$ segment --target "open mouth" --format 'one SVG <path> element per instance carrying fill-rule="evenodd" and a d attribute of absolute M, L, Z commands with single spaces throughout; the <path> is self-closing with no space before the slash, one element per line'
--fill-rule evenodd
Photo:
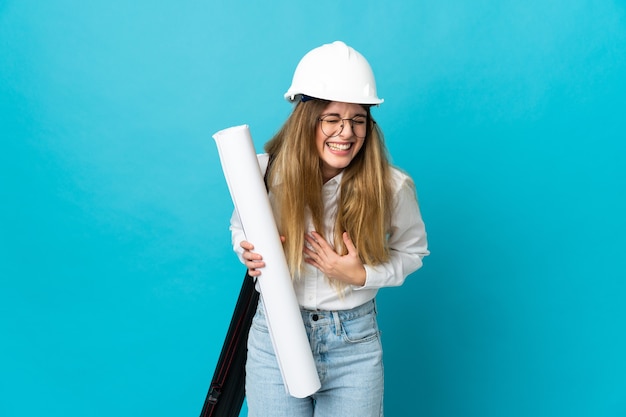
<path fill-rule="evenodd" d="M 328 142 L 327 145 L 331 150 L 336 151 L 345 151 L 349 150 L 352 146 L 353 144 L 349 142 L 347 143 L 340 143 Z"/>

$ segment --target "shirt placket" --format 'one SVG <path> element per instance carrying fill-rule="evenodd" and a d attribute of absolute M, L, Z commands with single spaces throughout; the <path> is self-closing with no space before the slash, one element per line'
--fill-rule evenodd
<path fill-rule="evenodd" d="M 332 179 L 325 184 L 322 190 L 322 195 L 324 206 L 324 236 L 330 245 L 334 247 L 334 221 L 337 213 L 339 184 L 338 179 Z M 322 299 L 328 296 L 323 292 L 329 290 L 325 281 L 326 279 L 323 273 L 316 268 L 306 265 L 307 273 L 303 285 L 305 302 L 309 306 L 313 306 L 318 307 Z M 308 224 L 309 230 L 313 230 L 313 224 Z"/>

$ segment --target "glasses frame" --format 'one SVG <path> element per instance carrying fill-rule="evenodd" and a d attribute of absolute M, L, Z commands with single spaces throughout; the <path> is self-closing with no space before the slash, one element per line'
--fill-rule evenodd
<path fill-rule="evenodd" d="M 369 114 L 365 115 L 358 115 L 351 118 L 342 118 L 335 114 L 324 114 L 319 117 L 318 120 L 320 123 L 320 128 L 322 132 L 326 137 L 331 138 L 339 136 L 343 132 L 345 125 L 345 121 L 350 121 L 351 130 L 354 136 L 360 139 L 366 139 L 369 128 L 370 117 Z M 324 118 L 332 117 L 337 119 L 341 121 L 341 125 L 337 133 L 333 135 L 329 135 L 324 131 L 323 126 Z M 361 137 L 355 133 L 354 126 L 355 118 L 365 118 L 365 135 Z"/>

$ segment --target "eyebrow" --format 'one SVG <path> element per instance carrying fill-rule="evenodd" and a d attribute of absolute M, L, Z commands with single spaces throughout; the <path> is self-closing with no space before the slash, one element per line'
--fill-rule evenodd
<path fill-rule="evenodd" d="M 323 114 L 319 117 L 328 116 L 335 116 L 339 118 L 341 118 L 341 115 L 338 113 L 326 113 L 324 114 Z M 350 118 L 361 117 L 367 117 L 367 114 L 358 113 L 354 115 Z"/>

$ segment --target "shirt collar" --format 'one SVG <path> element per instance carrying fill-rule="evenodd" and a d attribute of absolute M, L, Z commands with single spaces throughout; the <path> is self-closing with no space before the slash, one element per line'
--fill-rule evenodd
<path fill-rule="evenodd" d="M 343 175 L 343 171 L 341 171 L 341 172 L 329 180 L 324 184 L 324 187 L 331 187 L 336 188 L 340 186 L 342 179 Z"/>

